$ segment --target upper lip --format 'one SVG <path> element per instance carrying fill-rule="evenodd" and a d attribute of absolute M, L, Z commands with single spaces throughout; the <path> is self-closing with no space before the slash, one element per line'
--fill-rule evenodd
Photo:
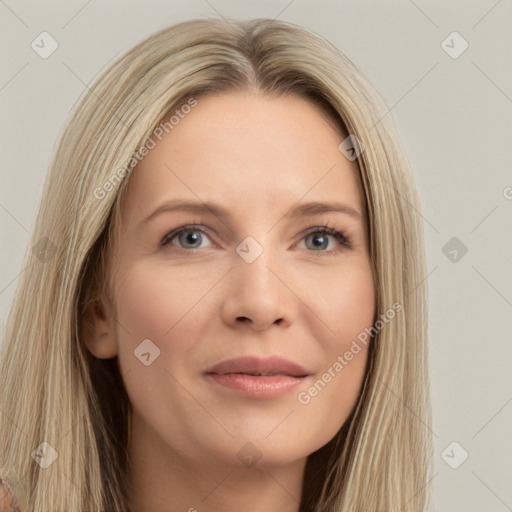
<path fill-rule="evenodd" d="M 307 369 L 292 361 L 276 356 L 261 358 L 253 356 L 245 356 L 222 361 L 206 370 L 205 374 L 216 374 L 220 375 L 227 374 L 238 373 L 250 375 L 283 375 L 297 377 L 302 377 L 310 375 Z"/>

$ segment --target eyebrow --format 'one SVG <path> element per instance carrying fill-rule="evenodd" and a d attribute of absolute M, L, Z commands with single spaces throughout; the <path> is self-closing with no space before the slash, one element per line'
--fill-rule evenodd
<path fill-rule="evenodd" d="M 180 211 L 190 211 L 198 213 L 209 213 L 221 218 L 228 218 L 233 216 L 226 208 L 214 203 L 188 200 L 175 199 L 167 201 L 162 204 L 140 223 L 141 226 L 145 225 L 156 217 L 165 212 Z M 342 213 L 360 220 L 363 217 L 359 211 L 345 204 L 337 202 L 309 202 L 296 205 L 289 210 L 284 216 L 284 218 L 299 217 L 303 217 L 325 213 L 336 212 Z"/>

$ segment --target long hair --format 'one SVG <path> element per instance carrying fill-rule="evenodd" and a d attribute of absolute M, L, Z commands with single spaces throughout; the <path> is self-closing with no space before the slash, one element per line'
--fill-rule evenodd
<path fill-rule="evenodd" d="M 119 221 L 119 208 L 137 158 L 159 124 L 178 108 L 215 92 L 254 89 L 270 97 L 293 94 L 313 100 L 335 119 L 342 134 L 356 136 L 365 148 L 356 160 L 367 206 L 371 261 L 376 293 L 376 320 L 397 302 L 404 309 L 371 339 L 366 376 L 355 408 L 335 438 L 308 458 L 302 492 L 301 512 L 424 512 L 429 506 L 429 484 L 431 472 L 431 421 L 427 342 L 427 291 L 420 207 L 408 160 L 393 125 L 385 102 L 362 72 L 341 52 L 319 36 L 291 23 L 261 19 L 244 22 L 201 19 L 181 23 L 157 32 L 121 57 L 96 80 L 70 117 L 51 162 L 35 224 L 5 330 L 1 359 L 0 422 L 0 476 L 8 479 L 25 509 L 41 512 L 127 511 L 126 450 L 131 408 L 116 359 L 95 359 L 86 348 L 82 336 L 88 325 L 86 311 L 101 294 L 109 298 L 109 255 Z"/>

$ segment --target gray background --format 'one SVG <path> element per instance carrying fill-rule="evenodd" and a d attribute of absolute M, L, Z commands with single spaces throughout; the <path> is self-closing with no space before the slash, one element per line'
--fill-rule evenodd
<path fill-rule="evenodd" d="M 366 73 L 386 99 L 410 157 L 421 196 L 427 250 L 430 299 L 430 336 L 436 454 L 436 468 L 433 480 L 436 512 L 512 512 L 512 376 L 509 368 L 512 354 L 509 322 L 512 311 L 511 235 L 512 231 L 512 2 L 508 0 L 454 1 L 450 2 L 410 0 L 349 2 L 289 0 L 275 1 L 194 0 L 187 3 L 151 0 L 147 2 L 82 0 L 44 2 L 0 0 L 0 105 L 1 109 L 0 268 L 0 316 L 3 324 L 22 268 L 21 261 L 28 241 L 50 156 L 69 112 L 86 87 L 117 56 L 157 30 L 186 19 L 209 16 L 243 19 L 259 17 L 277 18 L 306 26 L 332 41 Z M 48 31 L 60 46 L 48 59 L 42 59 L 30 46 L 42 31 Z M 445 51 L 460 52 L 461 41 L 448 36 L 456 30 L 470 46 L 455 59 Z M 466 451 L 470 455 L 461 465 Z"/>

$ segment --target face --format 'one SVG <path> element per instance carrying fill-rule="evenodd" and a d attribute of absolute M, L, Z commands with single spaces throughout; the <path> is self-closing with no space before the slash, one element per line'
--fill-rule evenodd
<path fill-rule="evenodd" d="M 123 378 L 133 409 L 133 438 L 148 449 L 186 461 L 216 460 L 239 465 L 254 462 L 267 467 L 300 461 L 332 439 L 351 413 L 363 382 L 368 347 L 353 340 L 373 323 L 375 301 L 362 190 L 355 162 L 350 162 L 337 148 L 344 138 L 323 110 L 303 98 L 292 96 L 269 99 L 257 93 L 239 92 L 198 97 L 198 104 L 146 155 L 133 172 L 124 202 L 117 249 L 113 257 L 115 310 L 96 320 L 96 337 L 88 347 L 99 357 L 118 356 Z"/>

